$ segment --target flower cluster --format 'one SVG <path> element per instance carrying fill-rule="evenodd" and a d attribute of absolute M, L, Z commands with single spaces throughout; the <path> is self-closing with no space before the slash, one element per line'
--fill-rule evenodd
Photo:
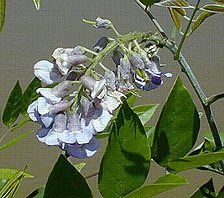
<path fill-rule="evenodd" d="M 74 157 L 83 158 L 94 155 L 98 148 L 99 144 L 96 134 L 104 131 L 111 120 L 116 110 L 122 102 L 121 99 L 127 93 L 137 88 L 147 91 L 157 88 L 163 83 L 162 76 L 171 77 L 171 73 L 165 73 L 160 70 L 160 65 L 159 58 L 156 54 L 158 50 L 156 45 L 151 52 L 141 48 L 138 45 L 134 48 L 126 48 L 123 44 L 120 50 L 118 47 L 112 54 L 112 58 L 116 65 L 116 71 L 114 72 L 109 69 L 102 64 L 101 60 L 97 62 L 104 70 L 104 74 L 99 74 L 92 66 L 95 57 L 99 56 L 112 40 L 106 37 L 99 39 L 94 47 L 95 52 L 80 46 L 73 48 L 59 48 L 55 49 L 52 55 L 53 61 L 44 60 L 37 62 L 34 66 L 34 75 L 47 85 L 42 88 L 38 88 L 36 91 L 39 95 L 38 99 L 30 104 L 27 111 L 31 120 L 40 124 L 41 126 L 37 133 L 37 138 L 42 142 L 48 145 L 55 145 L 59 147 L 69 155 Z M 111 21 L 97 18 L 95 25 L 96 28 L 109 28 L 112 27 Z M 77 83 L 80 85 L 77 90 Z M 92 54 L 89 57 L 88 53 Z"/>

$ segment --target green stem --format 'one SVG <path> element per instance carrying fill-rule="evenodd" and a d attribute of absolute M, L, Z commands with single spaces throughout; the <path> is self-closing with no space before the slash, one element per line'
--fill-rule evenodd
<path fill-rule="evenodd" d="M 221 94 L 213 95 L 207 98 L 207 103 L 210 105 L 217 101 L 218 100 L 224 98 L 224 93 Z"/>
<path fill-rule="evenodd" d="M 178 61 L 181 66 L 182 70 L 184 71 L 187 76 L 197 95 L 204 109 L 206 116 L 208 122 L 214 139 L 217 150 L 219 148 L 222 148 L 223 144 L 220 137 L 216 122 L 211 108 L 207 101 L 207 98 L 200 85 L 191 69 L 191 68 L 182 54 L 180 52 Z M 177 46 L 171 42 L 167 39 L 161 38 L 155 38 L 151 39 L 151 40 L 158 43 L 163 46 L 164 46 L 169 49 L 169 50 L 174 56 L 177 54 L 177 50 L 178 50 Z M 153 21 L 154 17 L 153 17 L 150 12 L 150 15 L 145 11 L 153 23 Z M 199 5 L 200 0 L 198 2 Z M 223 165 L 224 165 L 223 161 L 222 164 Z M 156 26 L 157 28 L 159 27 L 157 26 Z"/>
<path fill-rule="evenodd" d="M 8 133 L 13 132 L 17 130 L 21 127 L 25 125 L 26 123 L 30 121 L 31 120 L 27 117 L 26 117 L 17 124 L 13 126 L 4 132 L 5 133 L 1 136 L 0 140 L 0 144 L 2 142 L 7 135 Z"/>
<path fill-rule="evenodd" d="M 134 1 L 139 5 L 137 6 L 141 6 L 139 7 L 145 11 L 145 12 L 149 17 L 154 25 L 160 33 L 164 38 L 168 39 L 168 37 L 164 31 L 163 29 L 158 22 L 150 12 L 148 9 L 148 7 L 144 7 L 144 5 L 142 4 L 137 0 Z"/>
<path fill-rule="evenodd" d="M 181 51 L 183 45 L 186 38 L 186 37 L 191 25 L 197 10 L 198 10 L 199 5 L 200 1 L 201 0 L 198 0 L 193 12 L 191 17 L 188 23 L 183 36 L 182 37 L 176 53 L 174 57 L 175 60 L 178 60 L 180 55 L 180 51 Z"/>

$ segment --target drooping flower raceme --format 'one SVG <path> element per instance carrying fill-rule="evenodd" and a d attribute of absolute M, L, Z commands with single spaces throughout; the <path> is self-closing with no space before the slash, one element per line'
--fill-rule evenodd
<path fill-rule="evenodd" d="M 48 145 L 57 145 L 69 155 L 74 157 L 83 158 L 91 156 L 95 153 L 99 146 L 99 142 L 95 137 L 96 133 L 103 132 L 113 116 L 114 112 L 120 104 L 123 94 L 115 90 L 115 76 L 113 72 L 108 72 L 101 79 L 97 80 L 93 77 L 86 75 L 79 77 L 79 81 L 83 87 L 83 96 L 78 91 L 74 94 L 70 94 L 72 91 L 72 82 L 67 79 L 71 71 L 80 67 L 79 65 L 86 62 L 87 58 L 81 50 L 73 49 L 66 49 L 58 48 L 53 53 L 54 60 L 55 64 L 51 63 L 48 61 L 39 61 L 34 67 L 36 76 L 45 83 L 48 84 L 59 82 L 59 84 L 51 88 L 40 88 L 35 91 L 41 96 L 37 100 L 30 104 L 27 111 L 31 120 L 40 124 L 41 126 L 37 133 L 37 138 L 42 142 Z M 73 98 L 77 97 L 79 99 L 74 103 Z"/>
<path fill-rule="evenodd" d="M 115 40 L 107 37 L 101 37 L 94 47 L 95 52 L 80 46 L 73 48 L 59 48 L 55 49 L 52 55 L 54 61 L 41 60 L 34 65 L 34 73 L 43 83 L 49 85 L 42 88 L 39 88 L 35 91 L 40 95 L 37 99 L 29 105 L 27 111 L 31 120 L 41 125 L 36 135 L 39 140 L 48 145 L 54 145 L 59 147 L 69 155 L 74 157 L 81 158 L 89 157 L 95 154 L 99 146 L 99 142 L 95 135 L 104 131 L 107 127 L 114 115 L 116 110 L 122 102 L 121 98 L 130 92 L 135 91 L 135 87 L 148 91 L 156 88 L 163 83 L 162 76 L 171 77 L 171 73 L 165 73 L 160 70 L 160 65 L 159 58 L 156 54 L 158 50 L 156 46 L 153 47 L 153 51 L 150 55 L 150 49 L 146 52 L 138 46 L 132 49 L 130 44 L 128 50 L 124 45 L 120 45 L 121 51 L 124 46 L 123 52 L 120 52 L 118 46 L 114 51 L 112 57 L 116 65 L 116 70 L 112 71 L 104 66 L 101 59 L 105 57 L 105 53 L 111 42 L 115 42 Z M 96 28 L 114 28 L 110 20 L 104 19 L 98 17 L 94 23 Z M 104 74 L 99 74 L 94 68 L 98 63 L 104 71 Z M 79 84 L 79 89 L 74 88 L 77 83 Z M 88 54 L 93 56 L 89 58 Z"/>

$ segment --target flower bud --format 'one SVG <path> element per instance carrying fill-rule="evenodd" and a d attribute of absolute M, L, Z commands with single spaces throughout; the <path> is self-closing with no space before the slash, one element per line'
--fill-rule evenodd
<path fill-rule="evenodd" d="M 112 24 L 110 20 L 100 18 L 99 16 L 96 20 L 96 25 L 94 25 L 94 27 L 99 28 L 110 28 L 111 23 Z"/>
<path fill-rule="evenodd" d="M 143 60 L 142 60 L 140 55 L 136 53 L 134 53 L 130 56 L 129 60 L 134 68 L 135 68 L 143 69 L 144 68 L 144 64 Z"/>
<path fill-rule="evenodd" d="M 101 37 L 96 43 L 93 48 L 95 50 L 98 52 L 102 51 L 107 45 L 109 43 L 109 39 L 106 37 Z"/>

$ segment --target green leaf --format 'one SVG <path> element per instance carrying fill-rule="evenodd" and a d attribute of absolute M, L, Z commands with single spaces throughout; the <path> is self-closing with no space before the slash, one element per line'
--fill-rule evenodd
<path fill-rule="evenodd" d="M 75 164 L 74 166 L 80 173 L 86 165 L 86 163 L 85 162 L 81 162 L 83 163 Z"/>
<path fill-rule="evenodd" d="M 157 3 L 161 1 L 162 0 L 140 0 L 140 2 L 144 4 L 146 7 L 151 6 L 155 3 Z"/>
<path fill-rule="evenodd" d="M 224 0 L 211 0 L 219 4 L 224 5 Z"/>
<path fill-rule="evenodd" d="M 209 153 L 205 153 L 197 155 L 188 156 L 171 161 L 168 164 L 168 168 L 171 170 L 169 171 L 179 172 L 195 168 L 207 165 L 216 162 L 220 161 L 224 159 L 224 149 L 218 150 L 220 151 Z"/>
<path fill-rule="evenodd" d="M 92 197 L 92 194 L 90 189 L 83 176 L 77 171 L 73 165 L 69 163 L 67 159 L 62 155 L 61 154 L 53 169 L 49 177 L 46 185 L 44 194 L 44 198 L 62 198 L 66 197 L 71 198 L 87 198 Z"/>
<path fill-rule="evenodd" d="M 211 179 L 197 190 L 190 198 L 204 198 L 208 197 L 210 198 L 214 198 L 216 197 L 215 192 L 214 185 L 212 179 L 211 177 Z"/>
<path fill-rule="evenodd" d="M 18 172 L 23 172 L 21 171 L 16 169 L 12 169 L 0 168 L 0 178 L 3 179 L 8 179 L 8 180 L 13 178 Z M 24 174 L 25 179 L 26 178 L 33 178 L 33 176 L 26 172 Z"/>
<path fill-rule="evenodd" d="M 0 190 L 0 197 L 4 197 L 11 198 L 15 197 L 15 195 L 21 182 L 23 178 L 32 178 L 33 176 L 29 174 L 24 171 L 17 170 L 13 169 L 0 169 L 0 179 L 3 179 L 1 181 L 5 181 L 4 185 L 0 186 L 2 187 Z"/>
<path fill-rule="evenodd" d="M 200 121 L 198 113 L 196 108 L 191 97 L 186 88 L 181 81 L 180 77 L 178 77 L 164 106 L 155 130 L 154 140 L 152 149 L 153 159 L 162 166 L 166 166 L 168 162 L 179 158 L 184 156 L 191 150 L 195 143 L 197 138 L 200 126 Z"/>
<path fill-rule="evenodd" d="M 156 181 L 155 183 L 148 185 L 142 187 L 132 192 L 123 198 L 140 198 L 151 197 L 157 195 L 161 193 L 177 187 L 188 183 L 186 179 L 178 175 L 172 174 L 168 174 L 164 176 L 163 176 Z"/>
<path fill-rule="evenodd" d="M 40 5 L 41 7 L 42 0 L 33 0 L 33 2 L 35 6 L 36 10 L 40 11 L 38 10 L 40 10 Z"/>
<path fill-rule="evenodd" d="M 190 5 L 187 1 L 181 0 L 166 0 L 159 3 L 156 3 L 156 5 L 165 7 L 174 8 L 192 8 L 194 7 Z"/>
<path fill-rule="evenodd" d="M 32 192 L 30 195 L 25 198 L 43 198 L 45 189 L 44 185 L 43 187 L 41 187 Z"/>
<path fill-rule="evenodd" d="M 205 138 L 204 142 L 195 149 L 190 154 L 190 156 L 196 155 L 204 153 L 208 153 L 213 152 L 217 149 L 216 148 L 214 141 L 213 141 L 210 139 L 206 137 Z M 200 167 L 197 168 L 203 170 L 207 170 L 223 175 L 222 168 L 222 166 L 220 162 L 217 162 L 215 163 L 210 164 Z"/>
<path fill-rule="evenodd" d="M 38 98 L 38 94 L 36 92 L 37 89 L 41 87 L 41 81 L 37 78 L 35 77 L 30 83 L 23 94 L 23 104 L 21 113 L 25 116 L 26 114 L 27 116 L 27 109 L 30 104 Z"/>
<path fill-rule="evenodd" d="M 147 126 L 145 127 L 146 135 L 148 140 L 148 144 L 150 148 L 152 147 L 153 143 L 155 129 L 156 128 L 151 126 Z"/>
<path fill-rule="evenodd" d="M 21 134 L 14 138 L 9 141 L 1 146 L 0 147 L 0 151 L 8 148 L 17 142 L 23 139 L 29 135 L 29 134 L 33 133 L 33 130 L 31 130 L 31 131 L 23 133 L 24 134 Z"/>
<path fill-rule="evenodd" d="M 145 125 L 152 117 L 159 105 L 160 104 L 150 104 L 148 105 L 141 105 L 133 107 L 132 109 L 138 116 L 141 121 L 142 125 Z"/>
<path fill-rule="evenodd" d="M 99 189 L 104 197 L 114 198 L 121 197 L 138 188 L 142 185 L 147 177 L 149 171 L 150 163 L 150 150 L 147 142 L 147 138 L 143 127 L 138 117 L 128 105 L 127 102 L 124 102 L 120 109 L 118 114 L 112 125 L 107 147 L 105 153 L 101 162 L 98 180 Z"/>
<path fill-rule="evenodd" d="M 19 82 L 18 80 L 11 92 L 9 97 L 5 108 L 3 114 L 2 120 L 5 125 L 9 127 L 10 126 L 15 122 L 19 115 L 21 110 L 22 104 L 23 106 L 22 90 L 20 86 Z"/>
<path fill-rule="evenodd" d="M 202 10 L 214 13 L 223 13 L 224 11 L 224 5 L 214 4 L 208 4 L 204 6 L 203 6 Z"/>
<path fill-rule="evenodd" d="M 2 30 L 4 25 L 5 19 L 6 5 L 6 0 L 0 0 L 0 33 Z"/>
<path fill-rule="evenodd" d="M 204 11 L 200 13 L 196 19 L 192 24 L 190 32 L 191 35 L 198 27 L 199 29 L 199 27 L 204 21 L 204 20 L 213 15 L 214 15 L 214 13 L 205 11 Z"/>
<path fill-rule="evenodd" d="M 178 11 L 174 10 L 176 9 L 168 8 L 169 10 L 169 12 L 171 16 L 173 22 L 177 29 L 180 30 L 182 26 L 182 22 L 179 15 Z"/>
<path fill-rule="evenodd" d="M 186 12 L 185 9 L 181 8 L 171 8 L 177 12 L 182 16 L 186 16 Z"/>

